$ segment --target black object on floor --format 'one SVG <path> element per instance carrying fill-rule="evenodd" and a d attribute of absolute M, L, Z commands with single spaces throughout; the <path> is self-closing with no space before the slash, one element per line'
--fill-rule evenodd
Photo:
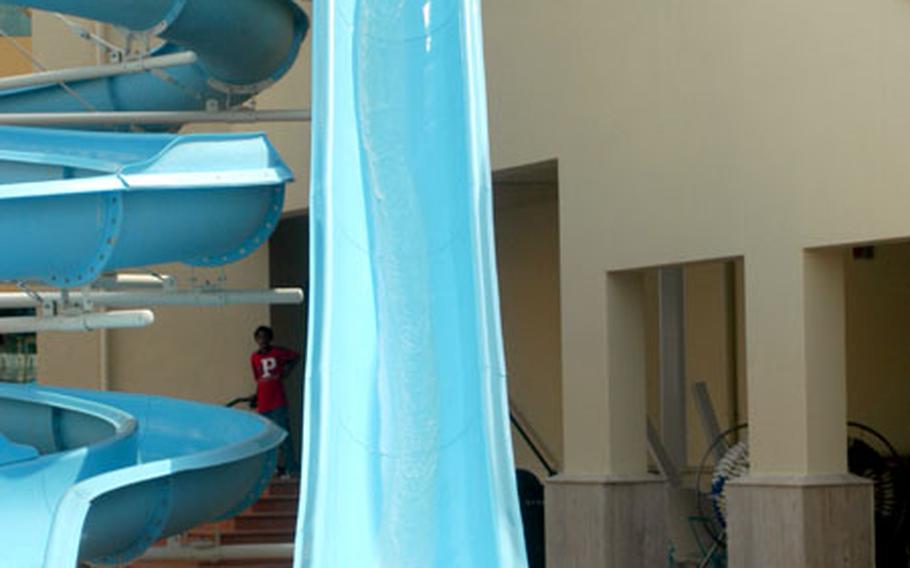
<path fill-rule="evenodd" d="M 545 557 L 544 499 L 544 488 L 534 473 L 523 469 L 517 469 L 516 473 L 518 492 L 529 568 L 545 568 Z"/>

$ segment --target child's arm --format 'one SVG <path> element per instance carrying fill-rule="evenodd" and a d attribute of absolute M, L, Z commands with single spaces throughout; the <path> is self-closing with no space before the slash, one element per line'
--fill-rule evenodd
<path fill-rule="evenodd" d="M 285 379 L 289 376 L 301 359 L 300 353 L 290 349 L 284 349 L 282 355 L 285 359 L 285 364 L 283 368 L 281 378 Z"/>

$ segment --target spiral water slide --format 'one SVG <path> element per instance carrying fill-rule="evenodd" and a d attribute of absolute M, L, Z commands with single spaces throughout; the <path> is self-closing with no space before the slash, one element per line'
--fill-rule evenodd
<path fill-rule="evenodd" d="M 177 533 L 203 521 L 227 517 L 246 507 L 260 492 L 273 470 L 276 449 L 285 434 L 259 417 L 205 405 L 137 395 L 56 389 L 36 386 L 0 385 L 0 568 L 71 568 L 79 562 L 121 563 L 140 555 L 155 539 Z M 282 209 L 284 186 L 292 175 L 262 134 L 207 135 L 136 134 L 0 127 L 0 239 L 9 244 L 0 259 L 0 280 L 44 284 L 63 289 L 86 285 L 110 270 L 176 261 L 207 267 L 232 262 L 256 250 L 274 228 Z M 291 66 L 309 25 L 305 14 L 290 0 L 34 0 L 1 2 L 88 18 L 139 32 L 150 31 L 165 41 L 152 55 L 192 51 L 196 61 L 157 73 L 139 73 L 26 88 L 0 92 L 0 112 L 199 110 L 231 107 L 270 85 Z"/>
<path fill-rule="evenodd" d="M 0 500 L 0 545 L 3 551 L 0 563 L 5 568 L 72 568 L 81 560 L 107 564 L 124 563 L 142 554 L 157 539 L 183 531 L 205 521 L 233 516 L 254 502 L 268 482 L 275 465 L 275 448 L 286 434 L 257 415 L 198 403 L 132 394 L 56 389 L 34 386 L 0 385 Z"/>

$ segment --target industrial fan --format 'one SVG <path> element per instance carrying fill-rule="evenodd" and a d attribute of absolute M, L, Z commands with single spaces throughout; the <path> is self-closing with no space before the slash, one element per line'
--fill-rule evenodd
<path fill-rule="evenodd" d="M 850 422 L 848 426 L 848 469 L 852 474 L 872 480 L 874 485 L 874 500 L 877 565 L 891 567 L 907 566 L 907 555 L 903 531 L 907 509 L 907 489 L 905 472 L 895 449 L 880 433 L 860 423 Z M 723 547 L 725 543 L 727 504 L 727 484 L 732 480 L 746 475 L 749 470 L 749 452 L 747 425 L 743 424 L 729 429 L 718 436 L 704 454 L 696 478 L 697 508 L 704 530 L 713 540 L 716 547 Z M 712 471 L 710 481 L 701 473 Z M 709 461 L 716 456 L 720 456 L 712 466 Z"/>
<path fill-rule="evenodd" d="M 907 566 L 907 557 L 905 539 L 903 533 L 907 504 L 906 476 L 895 448 L 878 432 L 862 424 L 850 422 L 848 434 L 848 469 L 852 474 L 873 480 L 874 488 L 876 550 L 876 566 Z"/>

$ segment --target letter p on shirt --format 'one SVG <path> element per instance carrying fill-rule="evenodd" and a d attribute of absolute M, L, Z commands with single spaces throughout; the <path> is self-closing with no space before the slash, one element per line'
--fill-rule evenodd
<path fill-rule="evenodd" d="M 273 378 L 272 372 L 276 369 L 278 365 L 278 360 L 274 357 L 267 357 L 261 359 L 261 365 L 262 371 L 261 378 L 265 379 L 269 378 Z"/>

